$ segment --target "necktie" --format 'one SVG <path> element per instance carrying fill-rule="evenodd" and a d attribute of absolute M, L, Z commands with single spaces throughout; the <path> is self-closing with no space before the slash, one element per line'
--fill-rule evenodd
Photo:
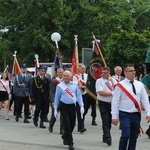
<path fill-rule="evenodd" d="M 84 74 L 82 74 L 82 79 L 84 82 Z"/>
<path fill-rule="evenodd" d="M 133 82 L 135 81 L 130 81 L 131 85 L 132 84 L 133 91 L 136 95 L 136 90 L 134 85 Z"/>
<path fill-rule="evenodd" d="M 82 85 L 86 85 L 84 83 L 84 74 L 82 74 L 82 78 L 83 82 Z M 84 92 L 85 90 L 83 87 L 82 91 Z"/>
<path fill-rule="evenodd" d="M 25 79 L 25 75 L 23 73 L 23 79 Z"/>

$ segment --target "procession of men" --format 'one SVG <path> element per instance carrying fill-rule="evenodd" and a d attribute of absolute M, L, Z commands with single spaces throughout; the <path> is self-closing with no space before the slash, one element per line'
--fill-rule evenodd
<path fill-rule="evenodd" d="M 33 121 L 33 126 L 38 127 L 42 129 L 47 129 L 43 122 L 49 122 L 49 126 L 48 129 L 50 133 L 54 132 L 54 125 L 60 115 L 60 133 L 63 145 L 68 145 L 68 150 L 74 150 L 74 143 L 73 132 L 76 124 L 77 126 L 77 131 L 81 134 L 88 131 L 88 127 L 85 128 L 86 122 L 86 116 L 90 107 L 91 107 L 91 114 L 92 118 L 91 124 L 93 127 L 98 125 L 96 122 L 96 110 L 97 104 L 96 100 L 89 95 L 86 90 L 86 84 L 88 76 L 88 73 L 86 73 L 86 67 L 84 64 L 80 64 L 78 69 L 79 73 L 74 76 L 70 69 L 66 69 L 58 68 L 57 71 L 56 76 L 48 78 L 46 75 L 46 71 L 47 67 L 43 66 L 38 66 L 38 74 L 35 76 L 33 76 L 27 72 L 27 68 L 26 64 L 20 65 L 21 73 L 16 75 L 13 82 L 13 93 L 16 97 L 13 109 L 14 119 L 18 124 L 23 116 L 23 123 L 28 124 Z M 123 68 L 124 73 L 122 73 L 122 69 L 119 65 L 114 68 L 114 74 L 112 77 L 110 74 L 110 68 L 104 66 L 101 73 L 95 83 L 95 85 L 97 96 L 99 111 L 101 118 L 103 124 L 98 127 L 103 129 L 103 134 L 99 136 L 102 142 L 107 144 L 109 146 L 113 144 L 113 136 L 111 133 L 111 123 L 117 125 L 120 119 L 120 128 L 122 132 L 119 145 L 119 150 L 127 149 L 136 150 L 136 141 L 138 137 L 139 133 L 140 123 L 140 118 L 141 109 L 143 109 L 143 106 L 147 114 L 146 122 L 150 122 L 150 106 L 148 96 L 145 89 L 143 85 L 140 81 L 135 80 L 135 69 L 133 64 L 128 64 Z M 133 137 L 131 139 L 130 133 L 135 126 L 138 130 L 135 131 L 136 135 L 134 142 L 134 145 L 128 145 L 123 144 L 123 139 L 125 143 L 132 141 Z M 133 107 L 124 105 L 118 106 L 123 102 L 122 96 L 125 96 L 126 99 L 131 99 L 129 103 L 133 104 Z M 122 118 L 119 117 L 121 113 L 127 114 L 127 118 L 132 118 L 127 122 L 122 124 Z M 134 126 L 134 121 L 133 121 L 136 116 L 138 119 L 138 125 Z M 124 133 L 130 125 L 132 130 L 129 130 L 128 136 Z M 31 105 L 35 106 L 33 115 L 30 110 Z M 128 85 L 128 87 L 126 90 L 126 85 L 128 80 L 133 83 Z M 120 93 L 120 97 L 118 94 L 118 90 L 123 90 Z M 140 105 L 140 100 L 142 100 L 142 108 Z M 132 87 L 135 82 L 136 84 L 135 88 Z M 143 93 L 145 95 L 138 96 Z M 5 87 L 5 86 L 2 82 L 2 86 Z M 140 90 L 143 92 L 138 91 L 140 86 Z M 150 137 L 149 133 L 145 133 L 149 136 Z M 126 128 L 125 124 L 128 125 Z M 130 96 L 131 92 L 133 94 Z M 49 118 L 47 117 L 51 114 Z M 30 121 L 31 117 L 33 119 Z M 137 93 L 139 94 L 137 97 Z M 133 136 L 133 132 L 131 135 Z"/>

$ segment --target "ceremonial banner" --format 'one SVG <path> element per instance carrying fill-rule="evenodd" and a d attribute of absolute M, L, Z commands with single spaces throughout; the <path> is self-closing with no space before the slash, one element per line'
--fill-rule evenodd
<path fill-rule="evenodd" d="M 15 55 L 14 59 L 12 72 L 12 76 L 14 74 L 20 74 L 21 72 L 19 64 L 17 59 Z"/>
<path fill-rule="evenodd" d="M 73 75 L 78 74 L 78 63 L 79 65 L 78 56 L 78 52 L 77 39 L 77 35 L 75 35 L 75 47 L 73 52 L 72 61 L 72 71 Z"/>
<path fill-rule="evenodd" d="M 100 53 L 97 46 L 99 43 L 98 41 L 94 42 L 96 41 L 93 41 L 93 52 L 92 57 L 91 59 L 89 68 L 88 73 L 88 77 L 86 85 L 86 89 L 89 95 L 90 95 L 95 99 L 97 100 L 96 90 L 95 87 L 95 83 L 98 78 L 100 78 L 100 76 L 102 72 L 102 68 L 104 65 L 104 64 L 100 55 Z"/>
<path fill-rule="evenodd" d="M 62 68 L 62 63 L 61 62 L 59 50 L 57 50 L 56 53 L 54 61 L 54 70 L 56 73 L 58 68 Z"/>

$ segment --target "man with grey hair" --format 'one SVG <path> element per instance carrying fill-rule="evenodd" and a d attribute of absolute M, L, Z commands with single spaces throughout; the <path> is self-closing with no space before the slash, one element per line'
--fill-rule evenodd
<path fill-rule="evenodd" d="M 121 81 L 125 78 L 122 76 L 121 77 L 122 71 L 122 70 L 121 66 L 116 66 L 114 69 L 115 75 L 111 76 L 118 82 Z"/>
<path fill-rule="evenodd" d="M 51 112 L 51 116 L 49 124 L 49 132 L 53 132 L 53 127 L 55 123 L 56 119 L 54 115 L 54 106 L 53 108 L 54 104 L 54 100 L 56 91 L 56 86 L 63 81 L 63 74 L 64 70 L 62 68 L 58 68 L 57 71 L 57 75 L 54 79 L 50 81 L 50 98 Z M 63 124 L 62 126 L 63 123 L 62 122 L 62 117 L 59 118 L 61 118 L 60 121 L 60 132 L 61 134 L 63 129 L 62 128 Z"/>
<path fill-rule="evenodd" d="M 69 71 L 67 70 L 63 72 L 63 80 L 61 83 L 57 85 L 56 90 L 55 98 L 54 103 L 54 114 L 55 118 L 58 118 L 58 108 L 63 118 L 64 126 L 65 133 L 62 136 L 64 145 L 68 145 L 68 149 L 70 150 L 74 150 L 73 144 L 73 138 L 72 133 L 75 126 L 76 116 L 76 102 L 77 104 L 77 101 L 80 106 L 80 112 L 83 117 L 84 109 L 83 105 L 84 106 L 81 93 L 77 84 L 76 83 L 71 81 L 72 77 L 72 73 Z"/>

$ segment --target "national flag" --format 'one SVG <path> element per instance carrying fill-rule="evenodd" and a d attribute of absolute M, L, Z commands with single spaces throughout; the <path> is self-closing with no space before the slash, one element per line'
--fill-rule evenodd
<path fill-rule="evenodd" d="M 21 72 L 21 70 L 17 59 L 15 55 L 14 57 L 14 61 L 13 64 L 12 75 L 15 74 L 20 74 Z"/>
<path fill-rule="evenodd" d="M 57 49 L 54 61 L 54 70 L 56 73 L 58 68 L 62 68 L 62 65 L 60 57 L 59 49 Z"/>
<path fill-rule="evenodd" d="M 72 72 L 74 76 L 76 74 L 77 76 L 78 72 L 78 63 L 79 65 L 78 56 L 78 47 L 76 42 L 75 47 L 73 51 L 72 60 Z"/>
<path fill-rule="evenodd" d="M 96 79 L 97 81 L 98 77 L 99 79 L 102 72 L 102 68 L 104 65 L 104 63 L 99 50 L 100 50 L 99 46 L 99 42 L 101 42 L 97 40 L 95 41 L 94 39 L 93 44 L 94 42 L 93 48 L 93 52 L 92 57 L 91 59 L 89 68 L 88 73 L 88 78 L 86 83 L 86 87 L 87 93 L 95 99 L 97 99 L 95 85 Z"/>
<path fill-rule="evenodd" d="M 40 65 L 39 66 L 39 62 L 38 55 L 36 55 L 35 61 L 34 59 L 35 65 L 34 76 L 37 76 L 38 72 L 38 69 Z"/>

